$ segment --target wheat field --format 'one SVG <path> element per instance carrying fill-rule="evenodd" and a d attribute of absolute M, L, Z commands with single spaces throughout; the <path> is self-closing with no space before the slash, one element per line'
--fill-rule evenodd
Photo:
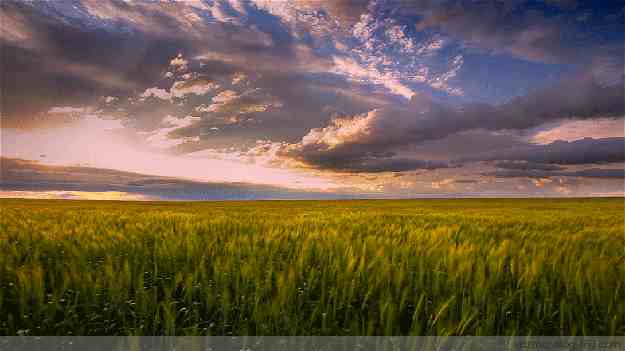
<path fill-rule="evenodd" d="M 604 199 L 503 199 L 211 202 L 103 202 L 0 199 L 0 335 L 20 335 L 625 335 L 625 243 L 624 202 L 622 198 Z"/>

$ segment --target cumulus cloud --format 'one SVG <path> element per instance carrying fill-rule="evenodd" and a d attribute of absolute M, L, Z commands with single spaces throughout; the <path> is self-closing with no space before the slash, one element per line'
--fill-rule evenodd
<path fill-rule="evenodd" d="M 106 96 L 104 99 L 105 103 L 110 104 L 108 103 L 112 103 L 119 100 L 119 98 L 114 96 Z"/>
<path fill-rule="evenodd" d="M 370 153 L 375 154 L 390 152 L 399 147 L 419 144 L 425 141 L 440 139 L 456 133 L 473 129 L 498 130 L 521 130 L 537 126 L 551 121 L 568 118 L 577 119 L 585 119 L 601 117 L 620 117 L 624 115 L 623 96 L 623 85 L 601 86 L 592 77 L 584 76 L 577 78 L 566 80 L 556 86 L 515 99 L 501 105 L 475 104 L 468 104 L 458 108 L 438 103 L 423 95 L 415 96 L 407 105 L 385 107 L 352 118 L 335 121 L 326 128 L 312 130 L 303 140 L 302 148 L 310 150 L 313 144 L 315 153 L 336 154 L 345 154 L 347 150 L 352 150 L 356 154 Z M 572 146 L 605 151 L 609 147 L 613 154 L 605 154 L 606 160 L 622 157 L 623 149 L 621 139 L 611 139 L 603 143 L 583 141 Z M 579 161 L 595 162 L 593 157 L 581 157 Z M 568 144 L 553 144 L 552 148 L 560 146 L 566 149 Z M 540 150 L 540 146 L 527 146 L 527 149 Z M 515 148 L 516 152 L 526 153 L 524 148 Z M 553 153 L 552 162 L 556 162 L 558 153 Z"/>
<path fill-rule="evenodd" d="M 387 172 L 394 171 L 398 172 L 417 169 L 427 169 L 448 168 L 449 164 L 443 161 L 427 160 L 399 157 L 392 151 L 376 150 L 364 143 L 366 139 L 371 137 L 369 128 L 371 124 L 371 120 L 377 117 L 376 110 L 351 119 L 345 118 L 334 118 L 328 127 L 313 129 L 297 144 L 272 144 L 278 146 L 277 152 L 274 148 L 275 156 L 296 160 L 306 165 L 329 170 L 349 172 Z"/>
<path fill-rule="evenodd" d="M 315 166 L 332 169 L 351 169 L 355 171 L 381 170 L 387 165 L 389 170 L 405 170 L 411 168 L 430 168 L 446 167 L 446 163 L 417 160 L 398 159 L 397 152 L 403 148 L 417 146 L 425 142 L 445 138 L 454 134 L 477 129 L 497 131 L 522 130 L 562 119 L 587 119 L 601 117 L 619 117 L 624 115 L 622 84 L 608 86 L 600 85 L 590 75 L 583 76 L 566 80 L 556 86 L 515 99 L 501 105 L 469 104 L 458 107 L 443 104 L 423 95 L 414 96 L 408 104 L 384 107 L 351 117 L 334 118 L 327 127 L 311 129 L 300 142 L 291 146 L 285 154 Z M 504 148 L 463 159 L 460 161 L 494 160 L 524 160 L 542 163 L 586 163 L 622 161 L 624 149 L 623 138 L 587 139 L 571 143 L 557 142 L 544 146 L 527 144 L 508 149 Z"/>
<path fill-rule="evenodd" d="M 151 97 L 158 98 L 164 100 L 170 101 L 171 99 L 171 95 L 167 90 L 155 87 L 151 88 L 149 88 L 144 91 L 140 96 L 143 100 L 144 99 Z"/>
<path fill-rule="evenodd" d="M 256 88 L 254 89 L 245 91 L 240 94 L 232 90 L 225 90 L 212 97 L 212 104 L 207 106 L 203 105 L 197 106 L 195 111 L 213 113 L 222 116 L 226 114 L 232 115 L 254 113 L 255 112 L 263 112 L 272 107 L 277 108 L 282 107 L 282 103 L 276 99 Z"/>
<path fill-rule="evenodd" d="M 171 102 L 174 98 L 179 99 L 192 94 L 200 96 L 216 91 L 220 88 L 219 84 L 203 78 L 199 78 L 195 79 L 191 79 L 174 82 L 168 90 L 162 88 L 154 87 L 146 89 L 143 93 L 138 96 L 143 101 L 148 98 L 152 97 Z"/>
<path fill-rule="evenodd" d="M 179 98 L 183 97 L 190 94 L 200 95 L 200 96 L 214 91 L 220 88 L 220 85 L 216 83 L 209 80 L 200 78 L 200 79 L 182 81 L 178 81 L 174 83 L 170 90 L 172 96 Z"/>

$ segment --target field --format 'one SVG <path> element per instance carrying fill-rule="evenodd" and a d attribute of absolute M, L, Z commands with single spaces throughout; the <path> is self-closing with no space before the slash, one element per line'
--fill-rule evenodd
<path fill-rule="evenodd" d="M 623 198 L 607 199 L 538 199 L 322 201 L 284 201 L 185 203 L 94 202 L 0 199 L 0 335 L 161 335 L 621 335 L 625 334 L 625 231 Z"/>

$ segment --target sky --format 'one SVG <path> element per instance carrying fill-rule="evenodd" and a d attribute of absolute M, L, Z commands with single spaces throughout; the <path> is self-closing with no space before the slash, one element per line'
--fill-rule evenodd
<path fill-rule="evenodd" d="M 320 0 L 4 0 L 0 2 L 0 126 L 1 148 L 0 197 L 177 200 L 306 198 L 381 198 L 506 196 L 623 196 L 625 191 L 625 1 L 531 0 L 486 1 Z"/>

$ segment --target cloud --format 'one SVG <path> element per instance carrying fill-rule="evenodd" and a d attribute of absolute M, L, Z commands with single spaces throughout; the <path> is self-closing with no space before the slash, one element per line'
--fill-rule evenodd
<path fill-rule="evenodd" d="M 274 186 L 257 185 L 242 183 L 197 182 L 177 178 L 163 177 L 98 168 L 71 166 L 48 166 L 33 161 L 5 158 L 0 158 L 0 197 L 64 198 L 69 199 L 113 199 L 134 200 L 141 199 L 190 200 L 249 199 L 303 199 L 346 198 L 353 197 L 355 194 L 336 192 L 300 191 Z"/>
<path fill-rule="evenodd" d="M 490 50 L 496 53 L 505 53 L 531 61 L 553 63 L 570 63 L 589 62 L 596 55 L 614 54 L 622 49 L 622 43 L 612 42 L 610 46 L 582 34 L 566 15 L 556 16 L 550 15 L 549 11 L 529 10 L 526 1 L 499 2 L 495 1 L 474 2 L 461 0 L 444 2 L 417 2 L 405 4 L 405 10 L 419 15 L 421 19 L 416 23 L 418 30 L 437 29 L 463 41 L 467 45 Z M 578 50 L 582 46 L 587 47 L 587 50 Z"/>
<path fill-rule="evenodd" d="M 510 178 L 523 177 L 534 178 L 567 177 L 602 178 L 625 178 L 625 168 L 603 168 L 571 169 L 566 169 L 560 165 L 549 163 L 537 163 L 529 161 L 505 161 L 495 163 L 496 171 L 484 173 L 484 175 L 502 178 Z"/>
<path fill-rule="evenodd" d="M 389 172 L 398 172 L 409 171 L 419 169 L 431 170 L 450 167 L 448 162 L 391 157 L 372 157 L 368 155 L 360 157 L 353 155 L 343 158 L 339 158 L 334 155 L 305 153 L 301 159 L 306 162 L 315 166 L 323 169 L 341 172 L 364 172 L 368 173 Z M 289 156 L 298 158 L 298 153 L 290 153 Z"/>
<path fill-rule="evenodd" d="M 597 118 L 586 120 L 566 120 L 553 123 L 538 127 L 536 132 L 529 140 L 535 143 L 546 144 L 559 140 L 572 141 L 582 139 L 585 137 L 602 138 L 617 137 L 625 137 L 625 118 L 614 119 L 608 118 Z"/>
<path fill-rule="evenodd" d="M 174 69 L 176 71 L 182 72 L 186 72 L 188 69 L 188 60 L 185 59 L 182 54 L 179 53 L 178 56 L 177 56 L 170 61 L 170 67 Z"/>
<path fill-rule="evenodd" d="M 625 169 L 621 168 L 622 169 L 593 169 L 583 170 L 572 172 L 564 172 L 560 175 L 574 176 L 579 177 L 587 177 L 606 178 L 610 178 L 625 179 Z"/>
<path fill-rule="evenodd" d="M 558 141 L 544 145 L 540 145 L 530 144 L 524 147 L 510 149 L 496 150 L 465 159 L 467 161 L 519 160 L 533 163 L 552 164 L 587 164 L 598 163 L 621 162 L 625 161 L 625 138 L 605 138 L 601 139 L 586 138 L 570 142 Z"/>
<path fill-rule="evenodd" d="M 327 127 L 312 129 L 302 140 L 300 144 L 292 148 L 288 153 L 313 164 L 328 166 L 334 164 L 339 165 L 351 159 L 357 159 L 361 163 L 366 159 L 376 160 L 382 155 L 394 155 L 397 149 L 419 145 L 424 142 L 445 138 L 456 133 L 478 129 L 495 131 L 522 130 L 565 118 L 582 120 L 603 117 L 620 117 L 625 115 L 623 103 L 623 84 L 607 86 L 601 85 L 591 76 L 582 76 L 565 80 L 558 85 L 517 98 L 501 105 L 469 104 L 458 107 L 443 104 L 423 95 L 415 95 L 408 104 L 385 107 L 348 118 L 334 119 Z M 540 146 L 528 145 L 507 151 L 497 150 L 491 154 L 500 156 L 482 156 L 486 159 L 525 159 L 541 163 L 544 157 L 546 163 L 592 163 L 599 159 L 619 161 L 623 154 L 622 138 L 594 142 L 584 141 L 572 144 L 553 144 L 543 150 Z M 566 150 L 577 147 L 590 150 L 576 156 Z M 561 153 L 567 154 L 559 159 Z M 548 151 L 554 149 L 562 151 Z"/>
<path fill-rule="evenodd" d="M 160 99 L 170 101 L 171 99 L 171 94 L 167 91 L 163 89 L 155 87 L 151 88 L 148 88 L 139 96 L 144 99 L 151 97 L 159 98 Z"/>
<path fill-rule="evenodd" d="M 621 179 L 625 180 L 625 169 L 607 169 L 594 168 L 590 169 L 573 171 L 554 171 L 533 169 L 501 170 L 493 171 L 495 172 L 483 173 L 487 176 L 492 176 L 500 178 L 515 178 L 522 177 L 542 179 L 541 184 L 547 179 L 551 177 L 572 177 L 593 178 L 616 179 Z"/>
<path fill-rule="evenodd" d="M 454 48 L 450 51 L 442 50 L 447 42 L 438 34 L 427 35 L 423 38 L 414 35 L 410 30 L 411 25 L 407 25 L 388 14 L 401 12 L 390 12 L 384 5 L 374 2 L 367 13 L 360 18 L 351 31 L 352 37 L 341 40 L 336 40 L 343 55 L 337 63 L 336 57 L 334 72 L 346 74 L 350 77 L 377 84 L 381 84 L 395 94 L 403 96 L 408 99 L 413 95 L 415 87 L 421 87 L 426 86 L 434 90 L 442 91 L 453 96 L 461 96 L 465 93 L 462 88 L 454 84 L 454 79 L 463 66 L 463 55 Z M 342 41 L 349 44 L 344 45 Z"/>
<path fill-rule="evenodd" d="M 89 111 L 89 109 L 84 107 L 59 106 L 56 106 L 51 108 L 48 112 L 50 114 L 81 114 L 85 113 Z"/>
<path fill-rule="evenodd" d="M 381 84 L 392 93 L 403 97 L 409 99 L 415 94 L 412 90 L 400 82 L 391 75 L 382 73 L 374 67 L 364 67 L 358 64 L 354 59 L 335 56 L 333 59 L 334 65 L 332 72 L 345 75 L 356 81 L 364 82 L 369 81 L 375 84 Z"/>
<path fill-rule="evenodd" d="M 193 94 L 201 96 L 214 91 L 220 88 L 219 84 L 210 81 L 205 79 L 194 79 L 196 80 L 179 81 L 175 82 L 171 88 L 171 92 L 172 96 L 180 98 L 186 95 Z"/>
<path fill-rule="evenodd" d="M 120 99 L 117 97 L 112 96 L 108 96 L 104 98 L 105 103 L 110 104 L 108 103 L 112 103 Z"/>
<path fill-rule="evenodd" d="M 180 1 L 167 3 L 77 0 L 44 2 L 23 2 L 9 0 L 1 2 L 3 17 L 15 18 L 21 27 L 11 25 L 12 32 L 28 35 L 26 41 L 10 40 L 3 23 L 2 46 L 3 104 L 3 125 L 37 125 L 37 115 L 48 110 L 52 101 L 58 105 L 88 104 L 102 96 L 113 95 L 121 97 L 152 87 L 162 90 L 163 86 L 154 86 L 156 76 L 179 80 L 193 68 L 190 57 L 211 51 L 224 57 L 237 59 L 247 70 L 256 62 L 277 62 L 290 63 L 279 67 L 293 67 L 294 49 L 287 33 L 278 26 L 225 23 L 210 15 L 211 8 L 226 6 L 221 3 Z M 193 90 L 185 83 L 181 83 L 171 92 L 177 96 L 201 93 L 208 90 L 207 86 L 194 85 Z M 272 35 L 281 35 L 282 41 L 273 41 Z M 220 70 L 224 65 L 212 65 Z M 166 94 L 158 94 L 159 98 L 166 98 Z M 162 70 L 166 66 L 170 75 Z M 240 10 L 251 7 L 245 4 Z M 22 104 L 27 99 L 30 104 Z M 17 30 L 22 27 L 28 31 Z"/>
<path fill-rule="evenodd" d="M 359 20 L 361 16 L 367 12 L 370 0 L 337 0 L 331 1 L 301 0 L 288 2 L 272 0 L 251 0 L 257 7 L 272 14 L 277 17 L 283 22 L 289 24 L 300 22 L 306 23 L 309 18 L 316 19 L 315 13 L 322 13 L 318 20 L 323 21 L 324 18 L 329 18 L 328 22 L 336 23 L 337 30 L 347 28 Z M 320 27 L 319 32 L 324 30 Z"/>
<path fill-rule="evenodd" d="M 298 144 L 287 144 L 282 146 L 278 156 L 291 158 L 315 167 L 337 171 L 354 172 L 374 172 L 403 171 L 417 169 L 428 169 L 445 168 L 449 166 L 447 162 L 396 157 L 395 153 L 390 151 L 378 150 L 366 142 L 376 142 L 374 131 L 371 127 L 378 116 L 377 110 L 352 118 L 334 118 L 328 127 L 312 129 Z"/>
<path fill-rule="evenodd" d="M 101 192 L 93 191 L 40 191 L 18 190 L 0 190 L 0 198 L 45 199 L 81 200 L 123 201 L 145 201 L 156 200 L 159 198 L 138 194 L 133 194 L 116 191 L 105 191 Z"/>
<path fill-rule="evenodd" d="M 20 19 L 20 24 L 27 29 L 28 38 L 18 41 L 8 41 L 4 36 L 0 36 L 2 43 L 0 73 L 3 77 L 2 84 L 3 126 L 36 127 L 41 124 L 39 116 L 50 109 L 51 105 L 86 105 L 101 96 L 113 93 L 122 95 L 145 86 L 161 69 L 162 52 L 169 56 L 175 41 L 169 38 L 156 38 L 150 34 L 129 30 L 121 26 L 113 26 L 89 16 L 79 1 L 27 2 L 8 0 L 0 3 L 3 15 Z M 1 29 L 7 28 L 3 19 Z M 178 42 L 177 49 L 186 44 Z"/>
<path fill-rule="evenodd" d="M 96 114 L 122 126 L 112 130 L 93 121 L 55 136 L 53 130 L 42 137 L 38 147 L 53 145 L 46 160 L 56 159 L 117 167 L 155 174 L 200 177 L 208 172 L 186 156 L 209 153 L 251 164 L 261 157 L 294 173 L 272 181 L 288 183 L 299 171 L 354 177 L 371 175 L 378 179 L 391 175 L 383 173 L 420 170 L 421 177 L 434 176 L 421 184 L 431 190 L 432 181 L 456 179 L 456 173 L 483 159 L 499 161 L 500 171 L 569 172 L 556 165 L 574 162 L 619 162 L 623 155 L 597 141 L 585 149 L 609 150 L 601 156 L 583 150 L 583 156 L 572 156 L 581 146 L 555 146 L 557 140 L 576 141 L 584 137 L 605 138 L 623 136 L 618 125 L 624 115 L 622 52 L 612 58 L 612 40 L 605 40 L 607 30 L 588 31 L 570 27 L 571 13 L 522 1 L 504 2 L 285 1 L 111 1 L 77 0 L 46 2 L 5 1 L 0 5 L 8 26 L 2 28 L 3 126 L 62 124 L 73 115 Z M 224 177 L 261 177 L 243 166 L 235 171 L 218 162 L 201 164 Z M 114 136 L 147 153 L 122 152 L 109 141 Z M 472 78 L 497 94 L 470 92 Z M 257 156 L 244 156 L 259 151 L 254 142 L 264 138 L 271 147 Z M 576 70 L 580 73 L 555 85 L 550 82 Z M 12 145 L 26 145 L 26 133 Z M 596 45 L 582 37 L 592 35 L 598 38 Z M 456 181 L 440 187 L 463 188 Z M 495 102 L 519 93 L 518 97 L 503 103 Z M 20 146 L 37 157 L 34 147 Z M 595 29 L 592 17 L 585 23 Z M 532 75 L 518 79 L 526 70 Z"/>
<path fill-rule="evenodd" d="M 34 36 L 27 23 L 27 19 L 23 15 L 16 11 L 11 11 L 7 4 L 1 7 L 3 11 L 0 11 L 0 23 L 3 23 L 0 27 L 0 39 L 15 45 L 18 44 L 33 46 L 34 45 L 41 45 L 41 43 L 34 43 Z"/>
<path fill-rule="evenodd" d="M 151 147 L 155 147 L 161 149 L 168 149 L 185 143 L 196 142 L 200 141 L 199 136 L 187 137 L 180 137 L 176 135 L 176 132 L 193 125 L 202 120 L 199 117 L 187 116 L 183 118 L 177 118 L 168 114 L 162 120 L 161 127 L 151 132 L 146 132 L 142 134 L 148 135 L 147 136 L 146 140 Z"/>
<path fill-rule="evenodd" d="M 561 170 L 562 167 L 552 164 L 539 163 L 523 161 L 519 162 L 513 161 L 505 161 L 503 162 L 499 162 L 495 164 L 495 167 L 503 169 L 512 170 L 529 170 L 548 171 Z"/>
<path fill-rule="evenodd" d="M 314 0 L 305 0 L 305 1 L 317 6 L 321 6 L 323 8 L 346 25 L 350 25 L 359 20 L 361 15 L 367 11 L 367 7 L 370 2 L 369 0 L 338 0 L 326 2 L 321 2 Z"/>
<path fill-rule="evenodd" d="M 195 108 L 197 112 L 217 114 L 217 116 L 246 114 L 266 111 L 270 108 L 279 108 L 283 106 L 280 101 L 267 94 L 263 93 L 259 88 L 243 91 L 241 94 L 231 90 L 224 90 L 212 98 L 213 104 L 207 106 L 201 105 Z"/>

